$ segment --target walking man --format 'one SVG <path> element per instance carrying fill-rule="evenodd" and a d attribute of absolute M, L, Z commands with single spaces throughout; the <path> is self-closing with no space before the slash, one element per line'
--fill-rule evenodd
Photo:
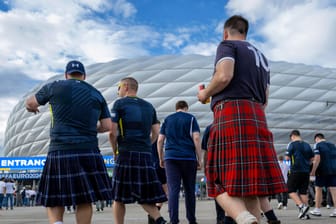
<path fill-rule="evenodd" d="M 315 209 L 310 212 L 313 216 L 321 216 L 321 211 L 320 211 L 322 199 L 322 188 L 325 187 L 330 191 L 333 201 L 334 205 L 336 205 L 336 148 L 334 144 L 327 141 L 322 133 L 317 133 L 314 138 L 315 144 L 314 150 L 314 154 L 313 167 L 310 176 L 316 176 L 315 183 Z M 330 217 L 336 217 L 336 207 L 330 215 Z"/>
<path fill-rule="evenodd" d="M 259 200 L 270 195 L 287 191 L 277 159 L 273 143 L 273 137 L 267 126 L 265 111 L 268 99 L 270 80 L 270 71 L 266 57 L 254 46 L 246 40 L 249 24 L 245 18 L 235 14 L 224 23 L 223 41 L 218 45 L 215 63 L 215 68 L 212 79 L 207 87 L 199 91 L 198 96 L 199 101 L 205 103 L 211 96 L 211 108 L 214 113 L 214 119 L 208 142 L 208 155 L 207 170 L 208 196 L 216 198 L 217 202 L 224 208 L 225 212 L 239 224 L 259 224 L 260 216 Z"/>
<path fill-rule="evenodd" d="M 189 224 L 196 224 L 196 218 L 195 214 L 196 210 L 196 198 L 195 194 L 196 174 L 198 168 L 201 169 L 201 152 L 200 131 L 198 123 L 196 119 L 192 114 L 188 113 L 188 105 L 186 101 L 181 100 L 176 103 L 175 108 L 176 112 L 166 117 L 161 127 L 157 145 L 160 162 L 160 167 L 165 167 L 166 171 L 168 191 L 168 203 L 170 220 L 171 224 L 175 224 L 179 223 L 179 197 L 181 186 L 181 180 L 182 180 L 185 197 L 185 202 L 186 214 Z M 165 151 L 162 150 L 165 141 Z"/>
<path fill-rule="evenodd" d="M 306 214 L 309 209 L 308 200 L 308 191 L 307 193 L 309 183 L 310 167 L 312 159 L 314 155 L 312 150 L 309 144 L 302 140 L 299 130 L 293 130 L 290 135 L 291 142 L 289 144 L 287 148 L 286 155 L 286 160 L 290 160 L 291 164 L 290 170 L 288 178 L 288 192 L 290 197 L 295 203 L 298 206 L 299 210 L 298 218 L 304 219 L 310 218 Z"/>
<path fill-rule="evenodd" d="M 76 205 L 76 224 L 90 224 L 92 217 L 92 203 L 99 200 L 106 200 L 111 199 L 111 183 L 105 165 L 103 158 L 98 147 L 98 143 L 97 132 L 106 132 L 110 130 L 111 126 L 111 117 L 105 99 L 99 91 L 85 81 L 86 74 L 84 66 L 81 62 L 75 60 L 70 62 L 66 65 L 65 74 L 65 80 L 58 80 L 44 85 L 36 94 L 29 97 L 26 101 L 26 109 L 30 112 L 35 113 L 39 112 L 39 106 L 44 105 L 49 102 L 51 114 L 50 141 L 48 155 L 43 170 L 37 193 L 37 203 L 46 206 L 50 224 L 62 224 L 65 208 L 67 206 Z"/>
<path fill-rule="evenodd" d="M 159 131 L 159 124 L 155 108 L 148 102 L 138 97 L 137 98 L 138 84 L 137 80 L 131 77 L 126 77 L 119 82 L 118 93 L 121 98 L 115 101 L 112 110 L 112 129 L 109 135 L 115 161 L 115 166 L 112 180 L 113 208 L 113 212 L 115 224 L 123 224 L 125 216 L 126 210 L 125 204 L 134 203 L 136 202 L 141 205 L 146 212 L 154 219 L 156 224 L 163 224 L 167 222 L 161 216 L 156 204 L 167 200 L 160 181 L 159 180 L 152 159 L 152 145 L 157 139 Z"/>

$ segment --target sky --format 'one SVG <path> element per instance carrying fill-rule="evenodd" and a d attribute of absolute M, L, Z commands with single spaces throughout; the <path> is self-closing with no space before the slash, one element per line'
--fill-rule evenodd
<path fill-rule="evenodd" d="M 247 0 L 87 0 L 0 0 L 0 153 L 4 142 L 4 136 L 7 120 L 12 109 L 25 94 L 39 83 L 55 75 L 64 73 L 64 67 L 67 61 L 74 59 L 80 60 L 86 65 L 110 61 L 122 58 L 134 58 L 142 56 L 153 56 L 169 54 L 183 55 L 187 54 L 214 55 L 218 44 L 222 39 L 223 25 L 226 19 L 232 15 L 237 14 L 244 16 L 250 21 L 248 40 L 261 50 L 270 61 L 283 61 L 336 68 L 335 54 L 336 50 L 336 1 L 332 0 Z"/>

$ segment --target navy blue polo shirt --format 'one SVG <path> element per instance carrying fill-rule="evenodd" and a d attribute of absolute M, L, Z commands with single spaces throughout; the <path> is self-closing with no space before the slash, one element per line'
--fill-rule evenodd
<path fill-rule="evenodd" d="M 155 108 L 148 102 L 140 98 L 136 97 L 124 97 L 119 99 L 115 102 L 111 111 L 112 119 L 113 122 L 118 123 L 119 133 L 117 139 L 119 152 L 126 151 L 151 152 L 152 148 L 151 140 L 150 135 L 151 135 L 152 125 L 159 123 L 157 118 L 157 114 Z"/>
<path fill-rule="evenodd" d="M 336 175 L 336 148 L 334 144 L 330 142 L 325 141 L 321 141 L 315 145 L 314 152 L 314 154 L 319 155 L 320 155 L 320 159 L 321 159 L 318 167 L 316 171 L 316 175 L 320 176 L 325 175 Z"/>
<path fill-rule="evenodd" d="M 268 84 L 270 84 L 270 71 L 266 57 L 255 47 L 246 41 L 234 40 L 224 40 L 218 45 L 215 62 L 215 66 L 223 60 L 230 60 L 234 61 L 234 74 L 230 83 L 223 90 L 212 97 L 211 108 L 219 101 L 227 99 L 252 99 L 265 105 L 266 99 L 266 89 Z"/>
<path fill-rule="evenodd" d="M 177 112 L 172 114 L 165 118 L 160 130 L 160 134 L 164 134 L 166 138 L 165 147 L 165 159 L 188 160 L 196 160 L 196 156 L 195 147 L 192 136 L 193 132 L 200 132 L 200 128 L 196 119 L 193 115 L 185 112 Z"/>
<path fill-rule="evenodd" d="M 309 144 L 303 141 L 294 141 L 288 144 L 287 150 L 285 155 L 291 158 L 291 165 L 290 172 L 296 172 L 309 173 L 310 171 L 311 160 L 314 156 L 314 154 Z"/>
<path fill-rule="evenodd" d="M 73 149 L 84 150 L 92 150 L 98 148 L 97 129 L 97 124 L 98 120 L 111 117 L 105 100 L 105 99 L 97 89 L 84 81 L 72 79 L 67 80 L 58 80 L 43 86 L 35 95 L 37 102 L 41 105 L 45 105 L 48 101 L 50 105 L 51 115 L 50 142 L 49 151 Z"/>

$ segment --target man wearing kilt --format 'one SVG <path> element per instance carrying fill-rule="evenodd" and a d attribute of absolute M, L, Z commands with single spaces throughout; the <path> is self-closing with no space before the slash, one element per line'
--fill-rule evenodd
<path fill-rule="evenodd" d="M 51 224 L 63 224 L 64 206 L 76 206 L 76 224 L 90 224 L 92 217 L 92 203 L 99 200 L 108 200 L 112 198 L 111 187 L 111 183 L 102 156 L 98 147 L 98 143 L 97 132 L 106 132 L 110 130 L 112 122 L 106 101 L 99 91 L 84 81 L 86 76 L 85 69 L 82 63 L 78 61 L 70 61 L 66 67 L 65 76 L 66 80 L 58 80 L 44 85 L 36 94 L 29 97 L 26 101 L 26 107 L 29 112 L 37 113 L 39 111 L 38 107 L 49 102 L 52 117 L 51 120 L 49 149 L 39 185 L 37 196 L 37 203 L 47 207 L 48 218 Z"/>
<path fill-rule="evenodd" d="M 152 158 L 152 144 L 156 141 L 159 131 L 159 123 L 155 109 L 150 103 L 136 96 L 138 88 L 138 81 L 131 77 L 126 77 L 119 82 L 118 94 L 121 98 L 115 101 L 112 110 L 112 128 L 109 135 L 115 161 L 115 166 L 112 179 L 113 209 L 115 224 L 123 224 L 126 210 L 125 204 L 134 203 L 136 202 L 141 205 L 146 212 L 154 219 L 156 224 L 163 224 L 167 222 L 161 216 L 159 210 L 154 204 L 167 201 L 167 199 L 157 175 Z"/>
<path fill-rule="evenodd" d="M 214 121 L 211 127 L 208 143 L 207 180 L 209 197 L 214 197 L 224 209 L 228 215 L 235 219 L 238 224 L 252 224 L 259 223 L 260 217 L 259 199 L 265 201 L 265 197 L 287 191 L 277 159 L 274 147 L 272 134 L 268 129 L 264 110 L 267 104 L 270 80 L 270 72 L 266 58 L 258 49 L 245 40 L 248 29 L 248 21 L 241 16 L 234 15 L 225 22 L 223 36 L 223 40 L 219 45 L 217 49 L 214 74 L 207 88 L 199 91 L 198 98 L 200 102 L 205 103 L 208 98 L 212 96 L 211 107 L 214 113 Z"/>

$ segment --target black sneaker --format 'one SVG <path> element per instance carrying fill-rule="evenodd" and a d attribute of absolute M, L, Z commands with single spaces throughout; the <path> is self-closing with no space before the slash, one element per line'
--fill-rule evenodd
<path fill-rule="evenodd" d="M 167 223 L 166 219 L 165 221 L 163 217 L 159 217 L 156 221 L 155 219 L 155 224 L 167 224 Z"/>
<path fill-rule="evenodd" d="M 304 217 L 308 211 L 309 210 L 309 206 L 305 205 L 303 205 L 303 206 L 299 208 L 299 211 L 298 218 L 300 218 L 300 219 Z"/>
<path fill-rule="evenodd" d="M 308 215 L 306 215 L 301 218 L 299 219 L 304 220 L 309 220 L 310 218 L 310 216 Z"/>
<path fill-rule="evenodd" d="M 149 215 L 148 216 L 148 224 L 155 224 L 155 220 Z"/>

